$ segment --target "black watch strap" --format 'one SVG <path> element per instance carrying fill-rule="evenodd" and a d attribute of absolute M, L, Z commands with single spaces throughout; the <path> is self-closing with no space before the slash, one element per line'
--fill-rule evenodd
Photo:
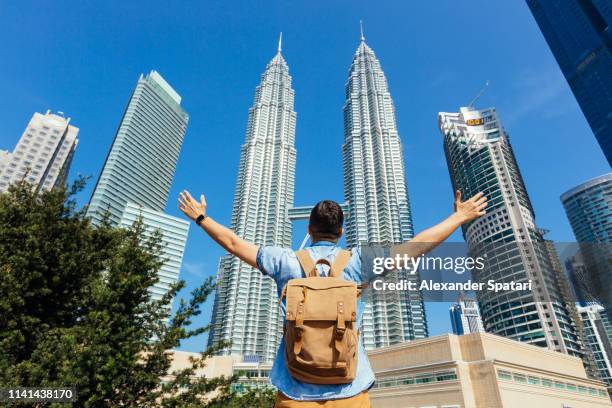
<path fill-rule="evenodd" d="M 206 215 L 202 214 L 201 214 L 195 219 L 196 224 L 201 225 L 201 224 L 207 217 Z"/>

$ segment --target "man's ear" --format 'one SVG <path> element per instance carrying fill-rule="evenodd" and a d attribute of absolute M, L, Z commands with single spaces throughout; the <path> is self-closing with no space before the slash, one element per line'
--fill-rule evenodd
<path fill-rule="evenodd" d="M 338 239 L 340 239 L 342 237 L 343 233 L 343 229 L 344 228 L 340 227 L 338 235 Z"/>
<path fill-rule="evenodd" d="M 310 224 L 307 227 L 307 232 L 310 236 L 312 239 L 313 233 L 312 235 L 312 230 Z"/>

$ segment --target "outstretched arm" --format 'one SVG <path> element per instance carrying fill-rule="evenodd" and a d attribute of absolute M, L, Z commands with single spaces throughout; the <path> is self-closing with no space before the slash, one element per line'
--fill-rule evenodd
<path fill-rule="evenodd" d="M 438 224 L 419 233 L 410 240 L 401 244 L 395 245 L 391 248 L 391 257 L 395 258 L 396 255 L 412 257 L 417 257 L 430 251 L 444 241 L 458 228 L 463 224 L 471 221 L 485 214 L 485 208 L 487 205 L 487 199 L 481 191 L 466 201 L 461 202 L 461 192 L 457 191 L 455 195 L 454 212 L 447 218 Z"/>
<path fill-rule="evenodd" d="M 182 191 L 179 197 L 179 208 L 186 216 L 195 221 L 201 214 L 205 217 L 200 223 L 200 227 L 214 240 L 221 246 L 230 253 L 236 256 L 246 263 L 253 267 L 257 268 L 256 258 L 259 247 L 239 237 L 230 229 L 216 222 L 208 216 L 206 216 L 206 201 L 204 195 L 201 195 L 200 203 L 193 198 L 188 191 Z"/>

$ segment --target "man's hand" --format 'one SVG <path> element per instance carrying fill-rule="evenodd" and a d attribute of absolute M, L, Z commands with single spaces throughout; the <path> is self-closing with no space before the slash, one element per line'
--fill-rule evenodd
<path fill-rule="evenodd" d="M 476 194 L 468 200 L 461 202 L 461 192 L 457 189 L 455 196 L 454 208 L 455 214 L 462 223 L 467 223 L 485 214 L 486 214 L 487 199 L 482 192 Z"/>
<path fill-rule="evenodd" d="M 453 214 L 438 224 L 431 227 L 421 232 L 409 241 L 391 247 L 391 257 L 394 258 L 398 255 L 412 257 L 417 257 L 430 251 L 445 240 L 458 228 L 463 224 L 479 217 L 486 213 L 487 199 L 481 191 L 469 199 L 463 202 L 461 200 L 461 192 L 456 190 Z"/>
<path fill-rule="evenodd" d="M 179 208 L 189 219 L 196 220 L 199 215 L 206 215 L 206 201 L 204 195 L 201 195 L 200 202 L 196 201 L 190 194 L 187 190 L 185 190 L 179 194 Z"/>
<path fill-rule="evenodd" d="M 231 230 L 216 222 L 207 216 L 199 225 L 209 236 L 230 253 L 236 256 L 252 267 L 258 268 L 256 260 L 259 246 L 246 241 L 238 236 Z M 201 195 L 200 202 L 193 199 L 189 192 L 185 190 L 179 194 L 179 208 L 186 216 L 195 221 L 201 215 L 206 215 L 206 201 L 204 195 Z"/>

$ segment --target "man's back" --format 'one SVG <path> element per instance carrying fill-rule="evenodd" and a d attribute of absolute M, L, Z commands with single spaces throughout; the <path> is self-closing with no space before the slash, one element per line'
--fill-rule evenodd
<path fill-rule="evenodd" d="M 271 382 L 285 395 L 294 400 L 326 400 L 348 398 L 356 395 L 370 388 L 374 382 L 374 376 L 360 338 L 359 342 L 357 374 L 355 380 L 347 384 L 321 385 L 302 382 L 297 380 L 290 375 L 285 362 L 285 348 L 284 340 L 282 340 L 270 375 Z M 291 279 L 305 277 L 300 264 L 293 250 L 288 248 L 270 247 L 260 247 L 257 256 L 257 265 L 262 272 L 275 280 L 279 297 L 287 282 Z M 313 260 L 326 259 L 331 264 L 340 250 L 336 243 L 325 241 L 319 241 L 306 248 Z M 359 249 L 354 249 L 347 265 L 344 269 L 342 277 L 347 280 L 361 283 L 361 257 Z M 357 326 L 360 327 L 364 306 L 363 302 L 359 300 L 357 311 Z M 319 264 L 317 268 L 320 276 L 327 276 L 330 266 Z M 286 311 L 284 302 L 281 306 L 284 316 Z"/>

